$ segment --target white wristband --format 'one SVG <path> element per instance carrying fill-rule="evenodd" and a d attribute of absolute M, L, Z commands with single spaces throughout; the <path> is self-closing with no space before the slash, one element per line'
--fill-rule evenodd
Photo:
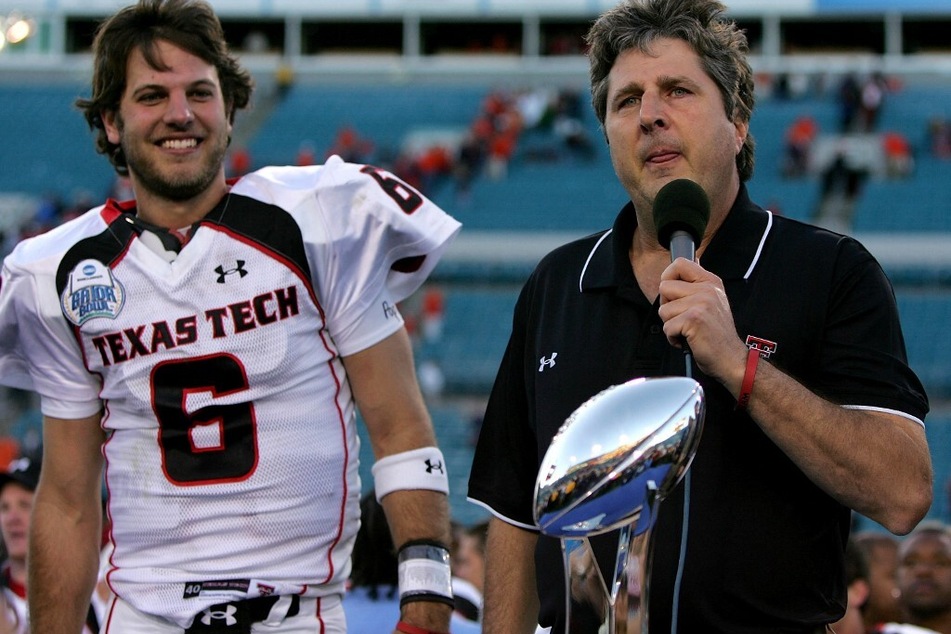
<path fill-rule="evenodd" d="M 424 447 L 384 457 L 376 462 L 371 469 L 374 478 L 376 499 L 380 502 L 387 494 L 400 490 L 430 490 L 448 494 L 449 490 L 444 458 L 438 447 Z"/>

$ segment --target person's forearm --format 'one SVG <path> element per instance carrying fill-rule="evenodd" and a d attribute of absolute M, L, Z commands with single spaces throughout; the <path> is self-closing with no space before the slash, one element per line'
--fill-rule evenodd
<path fill-rule="evenodd" d="M 399 490 L 385 496 L 382 502 L 396 549 L 410 540 L 432 540 L 443 544 L 448 548 L 451 541 L 448 498 L 445 494 L 433 491 L 421 490 Z M 414 625 L 435 631 L 448 632 L 452 607 L 445 603 L 428 601 L 419 601 L 406 604 L 401 610 L 403 620 Z"/>
<path fill-rule="evenodd" d="M 38 498 L 34 505 L 30 539 L 28 591 L 31 631 L 35 634 L 77 634 L 83 627 L 98 574 L 101 527 L 101 512 L 97 504 L 75 517 L 69 517 L 57 506 Z"/>
<path fill-rule="evenodd" d="M 757 369 L 748 408 L 751 415 L 764 431 L 803 471 L 816 484 L 841 503 L 880 523 L 893 532 L 900 534 L 908 533 L 926 513 L 931 503 L 932 487 L 931 461 L 923 431 L 918 423 L 878 412 L 847 409 L 822 399 L 764 360 Z"/>
<path fill-rule="evenodd" d="M 493 518 L 489 526 L 486 549 L 486 571 L 484 600 L 483 634 L 532 634 L 537 627 L 539 603 L 536 588 L 534 557 L 534 548 L 537 541 L 536 534 Z"/>

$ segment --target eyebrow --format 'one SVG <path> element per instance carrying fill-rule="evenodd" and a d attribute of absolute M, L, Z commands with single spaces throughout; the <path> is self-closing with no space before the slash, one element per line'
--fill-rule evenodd
<path fill-rule="evenodd" d="M 666 90 L 670 89 L 676 86 L 685 86 L 696 92 L 700 90 L 700 84 L 696 81 L 686 76 L 680 75 L 662 75 L 656 81 L 652 82 L 660 86 L 661 89 Z M 638 81 L 631 81 L 613 92 L 611 99 L 612 104 L 618 98 L 632 94 L 643 93 L 643 83 Z"/>

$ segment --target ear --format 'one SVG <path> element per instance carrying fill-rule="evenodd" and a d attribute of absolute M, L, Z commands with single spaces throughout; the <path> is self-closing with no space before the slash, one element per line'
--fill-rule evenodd
<path fill-rule="evenodd" d="M 116 122 L 117 116 L 115 111 L 105 110 L 101 114 L 101 120 L 109 142 L 115 145 L 119 145 L 121 137 L 119 127 Z"/>
<path fill-rule="evenodd" d="M 735 146 L 735 154 L 739 154 L 744 144 L 749 132 L 749 122 L 734 121 L 736 145 Z"/>
<path fill-rule="evenodd" d="M 848 605 L 856 608 L 860 608 L 865 605 L 868 600 L 870 593 L 870 586 L 867 580 L 861 579 L 856 579 L 853 583 L 849 585 L 847 592 L 848 600 Z"/>

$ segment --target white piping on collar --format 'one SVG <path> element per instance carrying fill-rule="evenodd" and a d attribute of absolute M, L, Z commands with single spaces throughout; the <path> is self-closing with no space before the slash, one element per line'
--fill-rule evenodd
<path fill-rule="evenodd" d="M 743 277 L 744 280 L 748 280 L 758 262 L 766 239 L 771 229 L 773 222 L 773 213 L 767 209 L 768 218 L 768 222 L 760 241 L 753 259 L 748 269 Z"/>
<path fill-rule="evenodd" d="M 580 275 L 579 280 L 579 292 L 583 292 L 583 279 L 588 266 L 592 258 L 602 242 L 613 232 L 613 228 L 605 232 L 593 247 L 587 258 Z"/>

